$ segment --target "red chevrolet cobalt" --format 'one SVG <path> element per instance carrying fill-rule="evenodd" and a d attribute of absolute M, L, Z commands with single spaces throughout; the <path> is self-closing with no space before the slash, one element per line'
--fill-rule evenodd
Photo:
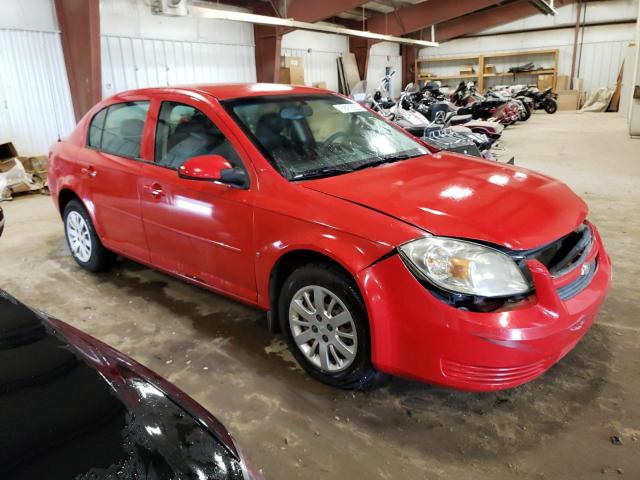
<path fill-rule="evenodd" d="M 314 88 L 254 84 L 143 89 L 120 94 L 95 105 L 68 138 L 53 145 L 50 157 L 50 189 L 63 218 L 68 245 L 75 260 L 90 272 L 109 269 L 118 254 L 268 311 L 270 328 L 282 331 L 295 358 L 314 378 L 341 388 L 370 388 L 391 374 L 466 390 L 493 390 L 513 387 L 539 376 L 571 350 L 590 327 L 609 288 L 612 267 L 596 228 L 587 220 L 587 205 L 563 183 L 531 171 L 456 154 L 430 151 L 424 144 L 347 98 Z"/>

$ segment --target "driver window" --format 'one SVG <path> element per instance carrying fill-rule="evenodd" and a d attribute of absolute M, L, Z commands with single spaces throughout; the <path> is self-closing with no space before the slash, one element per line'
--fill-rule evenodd
<path fill-rule="evenodd" d="M 161 106 L 156 129 L 155 148 L 155 162 L 159 165 L 176 170 L 187 160 L 194 157 L 204 155 L 221 155 L 231 163 L 233 167 L 241 167 L 242 163 L 239 156 L 229 141 L 208 117 L 201 111 L 191 106 L 174 102 L 163 102 Z"/>

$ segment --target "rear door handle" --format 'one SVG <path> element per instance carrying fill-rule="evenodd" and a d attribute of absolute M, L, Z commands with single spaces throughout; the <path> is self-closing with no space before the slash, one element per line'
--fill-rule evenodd
<path fill-rule="evenodd" d="M 145 189 L 156 199 L 160 199 L 164 194 L 163 189 L 161 185 L 157 183 L 154 183 L 150 185 L 145 185 Z"/>
<path fill-rule="evenodd" d="M 81 174 L 86 175 L 92 178 L 95 178 L 97 174 L 97 173 L 93 166 L 87 166 L 89 167 L 84 167 L 80 169 Z"/>

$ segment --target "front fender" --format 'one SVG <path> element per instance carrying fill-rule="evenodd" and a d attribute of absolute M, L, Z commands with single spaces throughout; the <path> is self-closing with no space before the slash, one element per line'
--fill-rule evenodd
<path fill-rule="evenodd" d="M 270 309 L 269 292 L 269 283 L 271 274 L 279 259 L 289 252 L 300 250 L 311 251 L 326 256 L 340 265 L 355 278 L 358 272 L 366 268 L 393 249 L 393 245 L 372 241 L 332 227 L 314 222 L 282 215 L 272 212 L 263 211 L 255 218 L 255 238 L 260 239 L 260 244 L 256 249 L 256 277 L 259 306 L 265 309 Z"/>

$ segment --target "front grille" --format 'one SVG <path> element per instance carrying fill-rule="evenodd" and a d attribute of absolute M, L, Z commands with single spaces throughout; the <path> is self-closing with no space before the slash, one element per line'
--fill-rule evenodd
<path fill-rule="evenodd" d="M 516 383 L 522 383 L 539 375 L 545 371 L 546 367 L 546 359 L 541 360 L 529 364 L 511 367 L 493 367 L 463 364 L 449 360 L 443 359 L 441 363 L 443 374 L 451 378 L 466 382 L 498 386 Z"/>
<path fill-rule="evenodd" d="M 569 299 L 578 294 L 588 286 L 596 272 L 598 267 L 596 259 L 591 262 L 583 265 L 588 265 L 588 271 L 581 275 L 574 281 L 557 289 L 559 298 L 564 301 Z"/>
<path fill-rule="evenodd" d="M 586 224 L 582 224 L 580 227 L 567 235 L 541 248 L 525 253 L 526 259 L 536 259 L 546 266 L 553 277 L 560 277 L 578 265 L 582 263 L 590 251 L 593 245 L 593 235 L 590 227 Z"/>

